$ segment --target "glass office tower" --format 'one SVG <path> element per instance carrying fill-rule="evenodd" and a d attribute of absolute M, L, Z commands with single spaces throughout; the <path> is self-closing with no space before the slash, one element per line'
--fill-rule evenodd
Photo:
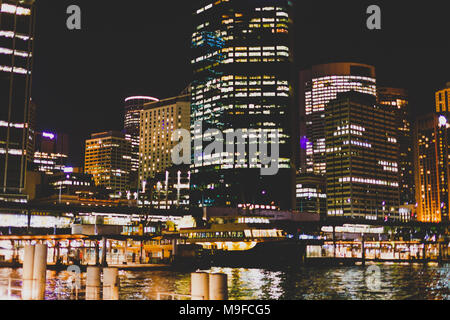
<path fill-rule="evenodd" d="M 353 91 L 371 95 L 376 97 L 377 91 L 375 67 L 359 63 L 345 62 L 318 65 L 315 65 L 310 68 L 300 72 L 299 92 L 300 122 L 300 145 L 298 146 L 300 163 L 299 161 L 298 165 L 302 174 L 309 173 L 320 175 L 326 175 L 325 119 L 326 105 L 332 100 L 337 98 L 338 93 Z"/>
<path fill-rule="evenodd" d="M 395 113 L 397 125 L 397 137 L 399 145 L 399 166 L 400 188 L 402 192 L 400 194 L 400 200 L 402 205 L 416 204 L 415 195 L 414 173 L 413 164 L 413 151 L 412 138 L 413 132 L 409 114 L 409 105 L 408 92 L 403 88 L 380 87 L 378 90 L 378 97 L 379 103 L 390 108 Z"/>
<path fill-rule="evenodd" d="M 396 136 L 397 127 L 395 119 L 395 113 L 390 109 L 376 103 L 375 96 L 352 91 L 345 93 L 338 94 L 337 99 L 333 100 L 327 105 L 325 113 L 325 128 L 327 194 L 327 216 L 372 220 L 381 220 L 386 221 L 399 219 L 399 208 L 400 194 L 399 185 L 398 144 Z"/>
<path fill-rule="evenodd" d="M 208 143 L 194 149 L 192 171 L 192 205 L 198 206 L 234 207 L 247 204 L 266 205 L 287 208 L 292 208 L 294 184 L 294 175 L 292 171 L 291 130 L 293 118 L 291 76 L 293 54 L 291 45 L 292 19 L 291 11 L 292 2 L 283 0 L 240 0 L 218 1 L 199 1 L 194 13 L 194 31 L 192 37 L 193 66 L 194 74 L 191 90 L 191 130 L 195 139 L 208 139 L 204 132 L 210 129 L 219 129 L 225 134 L 241 129 L 246 136 L 246 161 L 237 161 L 239 142 L 235 146 L 235 153 L 225 151 L 210 158 L 205 158 L 202 151 Z M 273 176 L 262 176 L 260 170 L 263 165 L 260 161 L 248 161 L 249 145 L 258 142 L 265 133 L 274 136 L 277 132 L 280 140 L 280 153 L 278 159 L 279 173 Z M 202 125 L 201 131 L 193 125 L 200 121 Z"/>
<path fill-rule="evenodd" d="M 2 0 L 0 4 L 0 201 L 26 202 L 26 196 L 23 195 L 25 184 L 27 161 L 33 157 L 26 154 L 31 150 L 29 140 L 32 136 L 29 132 L 29 121 L 32 111 L 30 105 L 32 61 L 34 26 L 34 1 Z"/>

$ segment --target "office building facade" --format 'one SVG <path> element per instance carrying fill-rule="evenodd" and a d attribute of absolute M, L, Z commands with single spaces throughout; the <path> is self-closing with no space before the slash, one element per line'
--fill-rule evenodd
<path fill-rule="evenodd" d="M 300 144 L 297 149 L 299 150 L 298 165 L 301 173 L 310 173 L 318 175 L 325 175 L 326 171 L 325 121 L 325 116 L 327 104 L 332 100 L 337 98 L 338 93 L 352 91 L 356 91 L 376 97 L 377 93 L 376 74 L 375 67 L 369 65 L 357 63 L 330 63 L 328 64 L 316 65 L 300 72 L 299 89 L 300 127 Z"/>
<path fill-rule="evenodd" d="M 325 113 L 327 184 L 327 216 L 355 219 L 378 220 L 386 221 L 399 219 L 400 192 L 399 188 L 398 163 L 398 143 L 396 139 L 396 128 L 395 113 L 384 106 L 377 105 L 376 96 L 352 92 L 339 94 L 337 99 L 330 102 L 326 107 Z"/>
<path fill-rule="evenodd" d="M 125 99 L 124 128 L 124 132 L 130 140 L 132 147 L 132 166 L 130 178 L 130 182 L 131 186 L 135 189 L 137 188 L 139 167 L 139 146 L 140 124 L 140 115 L 143 108 L 146 103 L 152 102 L 159 101 L 159 99 L 153 97 L 145 96 L 132 96 Z"/>
<path fill-rule="evenodd" d="M 85 158 L 85 173 L 92 175 L 95 182 L 96 186 L 101 186 L 112 192 L 113 197 L 119 198 L 125 196 L 130 189 L 130 177 L 132 162 L 132 148 L 130 140 L 125 134 L 120 132 L 111 131 L 102 133 L 92 134 L 90 139 L 86 141 Z"/>
<path fill-rule="evenodd" d="M 450 125 L 446 116 L 438 113 L 432 113 L 417 119 L 415 127 L 414 139 L 415 143 L 414 153 L 415 167 L 416 198 L 417 204 L 417 220 L 423 222 L 431 222 L 436 223 L 444 221 L 449 222 L 449 186 L 450 154 L 449 149 L 450 141 L 450 137 L 449 133 Z"/>
<path fill-rule="evenodd" d="M 0 201 L 26 202 L 26 196 L 24 195 L 27 163 L 32 158 L 29 137 L 29 127 L 31 95 L 31 85 L 35 15 L 34 1 L 4 0 L 0 2 L 0 169 Z"/>
<path fill-rule="evenodd" d="M 140 121 L 139 176 L 139 191 L 145 191 L 145 186 L 149 178 L 153 178 L 159 173 L 163 173 L 173 165 L 172 156 L 171 152 L 173 148 L 178 142 L 172 142 L 172 135 L 176 129 L 182 129 L 189 130 L 190 126 L 190 96 L 186 94 L 180 96 L 146 104 L 141 112 Z"/>
<path fill-rule="evenodd" d="M 292 123 L 292 84 L 291 77 L 293 54 L 291 43 L 292 27 L 291 1 L 266 1 L 244 0 L 216 1 L 199 1 L 194 16 L 194 31 L 192 37 L 193 66 L 194 74 L 192 85 L 191 128 L 193 137 L 198 140 L 207 140 L 212 137 L 204 133 L 210 129 L 217 129 L 226 134 L 242 130 L 248 145 L 245 152 L 245 160 L 238 161 L 238 157 L 243 151 L 236 152 L 243 141 L 234 143 L 235 153 L 230 150 L 213 154 L 211 158 L 204 158 L 202 151 L 208 143 L 194 149 L 191 171 L 192 197 L 191 202 L 193 206 L 236 207 L 243 204 L 270 205 L 292 208 L 292 196 L 295 173 L 292 169 L 291 131 Z M 249 160 L 249 145 L 259 142 L 264 134 L 279 136 L 280 154 L 276 161 L 280 170 L 275 176 L 261 176 L 260 170 L 264 165 L 258 160 L 254 162 Z M 201 129 L 193 127 L 201 121 Z"/>
<path fill-rule="evenodd" d="M 411 123 L 409 112 L 409 102 L 408 93 L 405 89 L 388 87 L 378 87 L 378 99 L 379 103 L 392 109 L 396 115 L 397 129 L 397 138 L 399 146 L 399 165 L 400 187 L 401 190 L 400 199 L 402 205 L 416 204 L 415 195 L 414 168 L 413 167 L 413 129 Z"/>

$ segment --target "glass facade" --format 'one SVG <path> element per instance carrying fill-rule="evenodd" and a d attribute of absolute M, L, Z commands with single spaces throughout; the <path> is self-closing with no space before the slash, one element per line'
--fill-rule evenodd
<path fill-rule="evenodd" d="M 375 72 L 375 68 L 372 66 L 354 63 L 329 63 L 331 64 L 316 65 L 309 69 L 300 72 L 300 95 L 299 97 L 301 122 L 300 127 L 300 161 L 299 165 L 302 173 L 312 173 L 318 175 L 325 175 L 326 171 L 325 122 L 325 117 L 326 107 L 329 102 L 337 97 L 339 93 L 347 92 L 351 90 L 375 96 L 377 95 L 377 90 Z"/>
<path fill-rule="evenodd" d="M 192 37 L 192 43 L 194 78 L 192 83 L 191 118 L 191 130 L 194 138 L 206 140 L 211 137 L 204 134 L 209 129 L 218 129 L 224 134 L 241 130 L 249 145 L 258 142 L 263 134 L 278 134 L 280 143 L 280 154 L 278 162 L 280 170 L 276 176 L 260 176 L 260 170 L 263 165 L 258 161 L 250 161 L 246 150 L 246 160 L 237 161 L 238 152 L 227 151 L 214 154 L 209 158 L 203 157 L 204 145 L 193 150 L 192 181 L 192 205 L 197 206 L 236 207 L 240 204 L 271 204 L 282 207 L 292 207 L 291 193 L 294 177 L 291 173 L 291 134 L 292 90 L 291 73 L 292 67 L 291 28 L 292 24 L 291 1 L 245 0 L 200 1 L 194 14 L 195 28 Z M 203 122 L 201 131 L 193 125 L 199 121 Z M 234 147 L 238 149 L 242 141 L 238 141 Z"/>
<path fill-rule="evenodd" d="M 24 192 L 27 161 L 32 158 L 30 143 L 34 137 L 29 132 L 29 121 L 32 117 L 31 98 L 31 81 L 34 28 L 34 1 L 4 0 L 0 2 L 0 164 L 0 200 L 25 202 L 27 198 L 21 194 Z"/>

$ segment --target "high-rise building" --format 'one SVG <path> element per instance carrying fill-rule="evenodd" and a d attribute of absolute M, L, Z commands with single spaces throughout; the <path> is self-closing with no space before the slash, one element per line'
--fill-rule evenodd
<path fill-rule="evenodd" d="M 406 89 L 386 87 L 378 87 L 378 100 L 380 104 L 390 107 L 396 113 L 397 131 L 397 138 L 399 145 L 399 165 L 400 187 L 401 191 L 400 196 L 401 205 L 416 204 L 415 196 L 413 158 L 413 150 L 412 139 L 413 132 L 410 119 L 409 110 L 409 103 L 408 94 Z"/>
<path fill-rule="evenodd" d="M 33 157 L 26 152 L 31 150 L 29 143 L 29 126 L 31 95 L 31 79 L 32 71 L 35 10 L 33 0 L 2 0 L 0 4 L 0 169 L 0 201 L 7 201 L 26 202 L 26 196 L 24 195 L 27 163 Z"/>
<path fill-rule="evenodd" d="M 225 134 L 242 130 L 247 141 L 245 156 L 246 160 L 238 159 L 240 155 L 243 159 L 243 151 L 235 152 L 227 151 L 214 153 L 212 157 L 205 157 L 202 151 L 207 144 L 197 147 L 193 153 L 194 163 L 191 172 L 192 195 L 191 202 L 193 206 L 237 207 L 242 204 L 271 205 L 286 208 L 292 208 L 295 173 L 292 163 L 291 129 L 293 125 L 292 80 L 291 76 L 293 55 L 292 46 L 292 2 L 285 0 L 233 0 L 227 1 L 201 0 L 194 13 L 194 31 L 192 37 L 193 64 L 194 74 L 192 85 L 191 128 L 194 138 L 198 140 L 208 140 L 207 129 L 217 129 Z M 263 176 L 259 173 L 264 165 L 257 159 L 250 161 L 249 149 L 251 144 L 256 144 L 266 134 L 279 136 L 280 153 L 276 160 L 280 170 L 273 176 Z M 242 140 L 232 145 L 237 148 L 243 145 Z M 201 130 L 194 126 L 201 122 Z"/>
<path fill-rule="evenodd" d="M 141 112 L 140 123 L 139 180 L 139 187 L 142 192 L 145 188 L 145 184 L 149 178 L 154 178 L 157 173 L 163 173 L 168 168 L 173 165 L 171 154 L 172 149 L 177 143 L 172 141 L 172 135 L 175 130 L 180 129 L 190 130 L 190 96 L 185 94 L 180 96 L 149 103 L 145 104 Z"/>
<path fill-rule="evenodd" d="M 325 175 L 326 171 L 325 123 L 326 106 L 331 100 L 336 99 L 339 93 L 347 92 L 351 90 L 374 96 L 377 96 L 377 91 L 375 67 L 368 65 L 357 63 L 330 63 L 328 64 L 316 65 L 300 72 L 299 91 L 300 123 L 300 132 L 299 159 L 298 165 L 302 173 L 311 173 L 319 175 Z"/>
<path fill-rule="evenodd" d="M 416 122 L 414 138 L 415 144 L 414 152 L 415 168 L 416 198 L 418 207 L 417 210 L 417 220 L 423 222 L 432 222 L 436 223 L 444 221 L 449 222 L 449 189 L 450 161 L 449 157 L 450 135 L 449 133 L 450 125 L 446 116 L 438 113 L 432 113 L 425 116 L 418 118 Z"/>
<path fill-rule="evenodd" d="M 33 162 L 33 169 L 36 171 L 42 172 L 48 175 L 51 175 L 59 172 L 63 172 L 67 164 L 69 153 L 69 149 L 68 134 L 59 134 L 48 132 L 36 132 L 34 140 L 35 140 L 35 148 Z"/>
<path fill-rule="evenodd" d="M 138 179 L 139 163 L 139 145 L 140 123 L 140 113 L 143 109 L 145 104 L 151 102 L 159 101 L 159 99 L 153 97 L 145 96 L 133 96 L 125 99 L 124 127 L 124 133 L 130 137 L 132 146 L 132 163 L 130 179 L 130 183 L 133 188 L 137 188 Z"/>
<path fill-rule="evenodd" d="M 450 82 L 447 82 L 446 87 L 436 92 L 436 112 L 439 113 L 445 113 L 450 114 Z"/>
<path fill-rule="evenodd" d="M 376 96 L 352 92 L 339 94 L 337 99 L 333 100 L 326 106 L 325 115 L 326 148 L 327 208 L 328 216 L 374 220 L 388 220 L 399 219 L 399 207 L 400 203 L 398 165 L 398 143 L 396 137 L 396 128 L 395 113 L 384 106 L 377 105 Z"/>
<path fill-rule="evenodd" d="M 85 160 L 85 173 L 92 175 L 97 186 L 102 186 L 114 193 L 115 197 L 124 196 L 130 189 L 131 158 L 132 150 L 130 139 L 124 134 L 119 132 L 112 131 L 102 133 L 92 134 L 90 139 L 86 141 Z"/>

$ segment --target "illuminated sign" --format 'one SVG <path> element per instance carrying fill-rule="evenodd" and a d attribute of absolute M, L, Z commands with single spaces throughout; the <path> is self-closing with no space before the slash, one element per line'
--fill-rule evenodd
<path fill-rule="evenodd" d="M 42 135 L 45 139 L 46 138 L 53 140 L 55 138 L 55 134 L 51 133 L 43 132 Z"/>

